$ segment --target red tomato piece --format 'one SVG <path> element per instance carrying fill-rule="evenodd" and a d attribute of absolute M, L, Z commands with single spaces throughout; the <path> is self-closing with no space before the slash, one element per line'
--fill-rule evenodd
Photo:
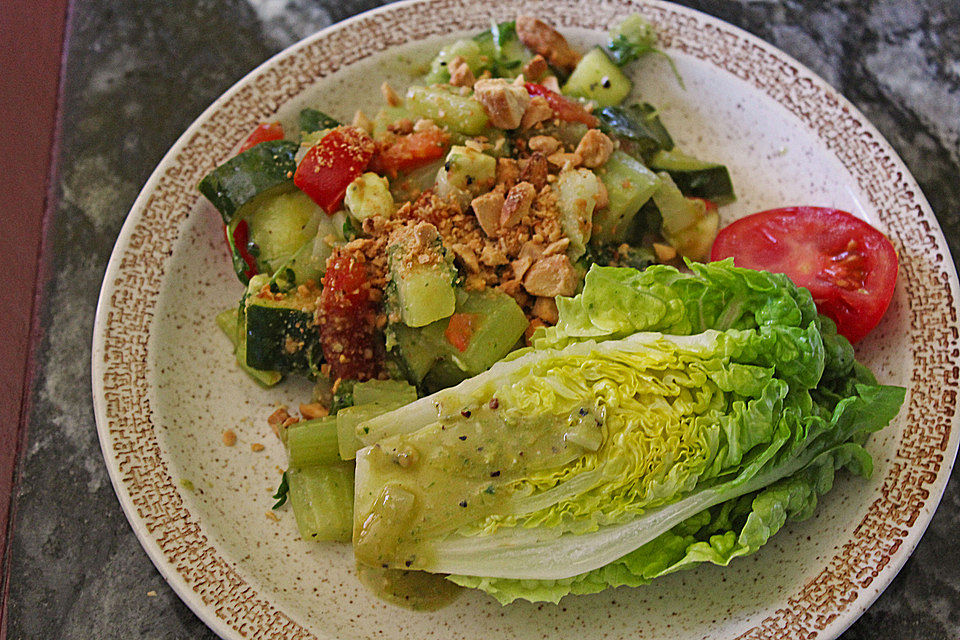
<path fill-rule="evenodd" d="M 599 126 L 599 120 L 591 114 L 579 103 L 563 96 L 539 84 L 526 82 L 525 87 L 529 95 L 544 97 L 558 119 L 570 122 L 579 122 L 585 124 L 593 129 Z"/>
<path fill-rule="evenodd" d="M 347 186 L 366 169 L 374 153 L 376 146 L 373 140 L 361 129 L 349 126 L 334 128 L 309 150 L 298 166 L 294 176 L 294 183 L 330 215 L 334 214 L 342 203 Z"/>
<path fill-rule="evenodd" d="M 320 326 L 320 341 L 325 360 L 330 366 L 334 378 L 361 380 L 374 378 L 379 374 L 384 355 L 383 340 L 376 326 L 377 304 L 371 297 L 371 289 L 366 265 L 345 254 L 334 254 L 328 262 L 322 285 L 320 304 L 322 319 Z"/>
<path fill-rule="evenodd" d="M 459 351 L 462 353 L 468 348 L 470 341 L 476 328 L 479 323 L 480 316 L 478 314 L 464 313 L 456 313 L 450 316 L 447 327 L 444 333 L 446 340 Z"/>
<path fill-rule="evenodd" d="M 819 311 L 836 322 L 839 333 L 856 343 L 878 324 L 893 297 L 899 261 L 894 247 L 882 233 L 864 221 L 844 211 L 830 208 L 799 206 L 764 211 L 738 220 L 720 231 L 712 247 L 711 260 L 733 257 L 737 266 L 786 273 L 797 286 L 806 287 L 811 293 Z"/>
<path fill-rule="evenodd" d="M 248 226 L 246 220 L 241 220 L 234 229 L 232 239 L 230 236 L 229 227 L 224 224 L 224 232 L 231 257 L 235 254 L 239 255 L 243 262 L 248 268 L 243 272 L 248 279 L 258 273 L 258 266 L 256 260 L 250 253 L 248 248 L 249 236 Z"/>
<path fill-rule="evenodd" d="M 402 171 L 408 171 L 428 164 L 443 157 L 446 152 L 450 136 L 438 128 L 431 128 L 398 137 L 391 142 L 379 148 L 371 161 L 370 169 L 380 174 L 394 178 Z"/>
<path fill-rule="evenodd" d="M 282 125 L 278 122 L 269 122 L 258 125 L 250 135 L 241 147 L 239 153 L 241 153 L 260 143 L 275 140 L 280 140 L 284 138 L 284 131 Z"/>

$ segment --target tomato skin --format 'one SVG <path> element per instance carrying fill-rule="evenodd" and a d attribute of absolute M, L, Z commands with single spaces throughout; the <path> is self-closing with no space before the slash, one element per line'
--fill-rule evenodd
<path fill-rule="evenodd" d="M 438 128 L 433 128 L 400 136 L 394 140 L 380 147 L 370 163 L 370 170 L 394 178 L 402 171 L 409 171 L 439 159 L 445 155 L 449 141 L 449 135 Z"/>
<path fill-rule="evenodd" d="M 243 270 L 244 276 L 248 279 L 259 272 L 256 260 L 250 253 L 248 248 L 249 236 L 248 226 L 246 220 L 241 220 L 234 229 L 232 239 L 230 236 L 229 226 L 224 225 L 224 232 L 228 248 L 236 270 Z M 237 261 L 237 255 L 243 263 L 241 264 Z"/>
<path fill-rule="evenodd" d="M 284 131 L 282 125 L 278 122 L 267 122 L 257 126 L 240 148 L 239 153 L 241 153 L 260 143 L 275 140 L 282 140 L 284 137 Z"/>
<path fill-rule="evenodd" d="M 563 96 L 539 84 L 526 82 L 525 87 L 529 95 L 543 97 L 559 119 L 570 122 L 579 122 L 585 124 L 593 129 L 599 126 L 599 120 L 588 112 L 584 107 L 577 102 Z"/>
<path fill-rule="evenodd" d="M 471 339 L 480 319 L 479 314 L 465 313 L 454 313 L 449 319 L 447 328 L 444 333 L 446 340 L 460 352 L 464 352 L 468 347 Z"/>
<path fill-rule="evenodd" d="M 372 299 L 368 272 L 365 264 L 346 254 L 338 253 L 329 259 L 322 282 L 320 309 L 322 316 L 320 327 L 320 344 L 326 361 L 330 366 L 334 378 L 362 380 L 375 378 L 380 372 L 384 354 L 383 341 L 376 326 L 377 303 Z"/>
<path fill-rule="evenodd" d="M 364 172 L 374 153 L 376 146 L 373 140 L 362 130 L 356 127 L 344 126 L 333 129 L 308 151 L 298 166 L 294 176 L 294 184 L 310 197 L 329 215 L 333 215 L 339 208 L 342 202 L 347 188 L 353 180 Z"/>
<path fill-rule="evenodd" d="M 879 323 L 892 298 L 896 283 L 898 260 L 894 247 L 882 233 L 864 221 L 845 211 L 822 207 L 796 206 L 765 211 L 739 219 L 720 231 L 712 247 L 711 261 L 733 256 L 736 266 L 786 273 L 796 285 L 809 289 L 819 311 L 836 322 L 839 333 L 855 344 Z"/>

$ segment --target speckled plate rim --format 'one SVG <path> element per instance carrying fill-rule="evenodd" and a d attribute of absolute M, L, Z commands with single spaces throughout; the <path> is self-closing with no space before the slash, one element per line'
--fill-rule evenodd
<path fill-rule="evenodd" d="M 315 638 L 246 582 L 233 565 L 218 554 L 185 506 L 161 452 L 153 423 L 146 379 L 148 340 L 157 299 L 178 231 L 198 198 L 193 187 L 218 158 L 226 157 L 247 131 L 317 80 L 360 59 L 414 38 L 479 27 L 493 15 L 508 13 L 504 5 L 476 0 L 410 0 L 364 13 L 330 27 L 286 49 L 253 70 L 203 112 L 165 156 L 140 193 L 120 233 L 104 277 L 93 330 L 92 373 L 95 416 L 103 454 L 118 499 L 138 539 L 162 575 L 193 612 L 221 637 Z M 887 142 L 855 107 L 807 68 L 770 45 L 727 22 L 667 2 L 612 0 L 585 7 L 574 0 L 551 0 L 547 2 L 510 4 L 510 14 L 524 8 L 546 16 L 560 26 L 605 29 L 613 16 L 639 9 L 658 25 L 666 48 L 693 56 L 746 81 L 782 105 L 820 137 L 858 183 L 900 252 L 907 247 L 923 249 L 923 260 L 902 262 L 900 276 L 910 288 L 908 303 L 915 363 L 923 356 L 926 366 L 912 369 L 903 434 L 881 492 L 865 512 L 855 534 L 796 595 L 741 638 L 836 637 L 859 617 L 893 579 L 921 538 L 942 496 L 956 455 L 960 421 L 956 409 L 959 373 L 955 360 L 960 336 L 956 305 L 960 290 L 950 253 L 934 215 L 911 174 Z M 400 29 L 386 33 L 378 26 L 387 15 L 403 26 L 417 16 L 416 35 Z M 295 63 L 304 56 L 318 61 L 308 72 Z M 225 590 L 239 596 L 223 599 Z"/>

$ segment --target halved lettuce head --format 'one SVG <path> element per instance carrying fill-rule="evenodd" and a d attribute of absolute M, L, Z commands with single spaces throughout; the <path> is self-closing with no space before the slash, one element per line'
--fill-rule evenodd
<path fill-rule="evenodd" d="M 456 583 L 484 589 L 500 599 L 556 600 L 568 593 L 589 593 L 609 586 L 642 584 L 659 575 L 704 562 L 722 564 L 757 549 L 791 517 L 806 517 L 841 467 L 868 474 L 872 464 L 862 442 L 897 415 L 904 390 L 878 385 L 868 371 L 854 362 L 849 345 L 817 314 L 808 293 L 781 276 L 716 264 L 692 266 L 691 275 L 666 267 L 637 270 L 593 267 L 579 296 L 559 301 L 560 323 L 536 336 L 535 347 L 477 377 L 360 425 L 357 436 L 368 446 L 357 453 L 354 542 L 357 560 L 366 564 L 450 574 Z"/>

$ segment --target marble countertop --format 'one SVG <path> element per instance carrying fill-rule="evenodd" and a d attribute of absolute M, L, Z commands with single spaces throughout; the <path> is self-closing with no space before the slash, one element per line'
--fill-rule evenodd
<path fill-rule="evenodd" d="M 56 204 L 40 320 L 43 332 L 31 396 L 28 442 L 21 461 L 12 538 L 8 637 L 15 639 L 204 638 L 216 637 L 174 594 L 145 555 L 125 519 L 110 484 L 97 441 L 90 390 L 90 339 L 99 288 L 113 243 L 135 197 L 167 149 L 206 106 L 244 74 L 276 52 L 323 27 L 379 4 L 370 0 L 225 0 L 217 3 L 186 0 L 134 3 L 117 0 L 74 0 L 67 42 L 65 84 L 62 89 L 62 132 L 56 162 Z M 698 0 L 681 2 L 736 24 L 779 47 L 813 69 L 855 103 L 893 145 L 918 180 L 939 219 L 955 257 L 960 257 L 960 4 L 954 0 Z M 955 640 L 960 634 L 960 472 L 955 471 L 939 508 L 916 551 L 884 594 L 842 637 L 849 640 L 883 637 Z"/>

